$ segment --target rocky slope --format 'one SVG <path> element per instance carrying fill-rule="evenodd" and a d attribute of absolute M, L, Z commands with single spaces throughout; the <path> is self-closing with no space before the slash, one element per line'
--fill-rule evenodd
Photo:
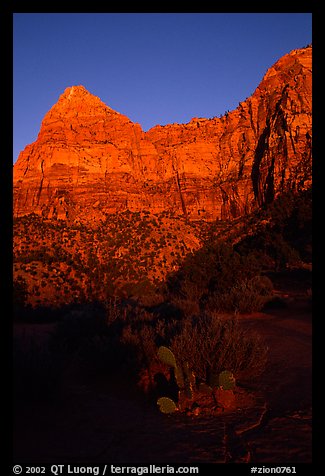
<path fill-rule="evenodd" d="M 82 86 L 73 86 L 66 89 L 57 102 L 45 116 L 37 140 L 22 151 L 14 167 L 14 216 L 22 216 L 33 212 L 44 217 L 77 221 L 98 222 L 108 213 L 126 210 L 160 212 L 167 210 L 190 219 L 232 219 L 270 201 L 287 188 L 299 190 L 308 188 L 311 182 L 312 90 L 312 46 L 290 52 L 270 68 L 251 97 L 240 103 L 236 109 L 219 118 L 215 117 L 210 119 L 194 118 L 187 124 L 173 124 L 155 127 L 146 132 L 136 123 L 105 105 L 99 98 L 92 95 Z"/>

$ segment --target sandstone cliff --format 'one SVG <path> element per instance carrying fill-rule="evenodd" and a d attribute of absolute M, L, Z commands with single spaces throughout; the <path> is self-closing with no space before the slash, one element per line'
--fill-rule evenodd
<path fill-rule="evenodd" d="M 232 219 L 271 201 L 286 188 L 301 190 L 311 185 L 312 89 L 312 47 L 291 51 L 269 69 L 251 97 L 240 103 L 236 109 L 219 118 L 206 119 L 194 118 L 187 124 L 173 124 L 155 127 L 146 132 L 137 124 L 107 106 L 81 86 L 68 87 L 44 118 L 37 140 L 21 153 L 14 167 L 14 216 L 22 216 L 33 212 L 45 217 L 72 220 L 98 221 L 108 213 L 126 210 L 136 211 L 148 209 L 153 212 L 168 210 L 192 219 Z"/>

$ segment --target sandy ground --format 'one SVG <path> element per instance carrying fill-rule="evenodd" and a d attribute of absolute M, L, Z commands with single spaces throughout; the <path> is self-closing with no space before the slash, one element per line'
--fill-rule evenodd
<path fill-rule="evenodd" d="M 250 440 L 255 449 L 255 460 L 259 462 L 277 462 L 286 463 L 311 462 L 312 458 L 311 446 L 312 438 L 312 318 L 310 309 L 304 300 L 298 300 L 290 304 L 288 309 L 279 310 L 246 319 L 245 325 L 259 332 L 265 339 L 269 346 L 270 360 L 261 382 L 261 387 L 268 409 L 264 423 L 261 428 L 250 436 Z"/>
<path fill-rule="evenodd" d="M 248 328 L 258 331 L 264 338 L 270 350 L 267 370 L 255 389 L 258 399 L 255 407 L 215 417 L 187 417 L 180 415 L 167 416 L 160 414 L 155 405 L 128 394 L 113 392 L 108 381 L 105 386 L 87 385 L 76 381 L 72 383 L 64 398 L 50 404 L 16 405 L 14 424 L 14 462 L 19 463 L 50 463 L 59 464 L 106 463 L 130 465 L 135 464 L 181 464 L 239 462 L 290 464 L 311 462 L 311 399 L 312 335 L 311 310 L 303 299 L 290 302 L 290 307 L 241 317 L 242 324 Z"/>

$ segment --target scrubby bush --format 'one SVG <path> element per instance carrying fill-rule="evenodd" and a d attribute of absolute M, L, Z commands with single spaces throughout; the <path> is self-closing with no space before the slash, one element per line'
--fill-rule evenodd
<path fill-rule="evenodd" d="M 264 296 L 268 298 L 272 295 L 273 289 L 273 284 L 271 280 L 267 276 L 263 276 L 259 275 L 254 277 L 250 280 L 251 285 L 259 295 Z"/>
<path fill-rule="evenodd" d="M 169 276 L 167 283 L 166 295 L 169 300 L 183 310 L 185 315 L 190 316 L 200 311 L 207 310 L 222 312 L 251 312 L 261 310 L 272 294 L 272 283 L 266 278 L 259 276 L 260 266 L 254 254 L 241 255 L 233 249 L 230 245 L 216 241 L 210 241 L 207 245 L 188 257 L 177 272 Z"/>
<path fill-rule="evenodd" d="M 273 286 L 269 278 L 262 276 L 256 276 L 251 279 L 245 279 L 235 284 L 226 292 L 221 293 L 215 292 L 209 295 L 206 304 L 206 308 L 212 311 L 248 313 L 254 312 L 262 310 L 266 303 L 272 299 L 272 294 Z"/>
<path fill-rule="evenodd" d="M 186 258 L 179 271 L 169 276 L 167 284 L 169 290 L 179 292 L 181 295 L 188 286 L 188 282 L 193 283 L 201 290 L 201 294 L 216 291 L 222 292 L 230 288 L 234 283 L 234 281 L 239 281 L 245 278 L 250 278 L 257 274 L 259 270 L 259 266 L 252 256 L 242 256 L 238 253 L 234 251 L 232 246 L 222 242 L 214 241 L 216 242 L 210 242 L 196 252 Z"/>
<path fill-rule="evenodd" d="M 156 339 L 156 333 L 154 327 L 149 323 L 142 323 L 142 326 L 132 326 L 132 324 L 127 325 L 123 330 L 121 338 L 121 343 L 124 345 L 134 349 L 139 369 L 140 368 L 145 368 L 150 366 L 150 364 L 155 358 L 157 350 Z"/>
<path fill-rule="evenodd" d="M 171 339 L 170 347 L 177 359 L 183 366 L 186 362 L 200 380 L 207 382 L 212 374 L 217 374 L 226 369 L 234 373 L 234 375 L 245 375 L 246 378 L 253 378 L 261 374 L 264 370 L 267 358 L 267 350 L 266 346 L 258 336 L 242 329 L 235 318 L 230 319 L 216 314 L 204 314 L 190 319 L 186 319 L 177 335 Z"/>
<path fill-rule="evenodd" d="M 312 241 L 311 239 L 312 235 L 311 231 L 312 227 L 312 191 L 311 188 L 304 191 L 288 191 L 280 195 L 264 210 L 251 217 L 250 232 L 236 243 L 236 249 L 242 254 L 246 254 L 252 249 L 256 255 L 260 254 L 260 263 L 263 268 L 273 269 L 279 272 L 286 269 L 286 267 L 302 260 L 303 261 L 311 262 Z"/>

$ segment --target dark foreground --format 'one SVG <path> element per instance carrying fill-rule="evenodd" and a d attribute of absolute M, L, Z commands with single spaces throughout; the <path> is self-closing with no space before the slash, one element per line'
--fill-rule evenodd
<path fill-rule="evenodd" d="M 78 378 L 68 379 L 64 393 L 59 399 L 45 403 L 16 403 L 14 419 L 14 463 L 45 463 L 60 464 L 105 463 L 126 465 L 139 464 L 191 464 L 200 463 L 247 462 L 283 464 L 308 463 L 312 462 L 311 445 L 311 367 L 312 341 L 311 309 L 305 299 L 297 297 L 284 309 L 277 309 L 240 318 L 243 325 L 255 330 L 263 336 L 269 347 L 269 361 L 266 371 L 251 390 L 257 397 L 255 408 L 239 409 L 235 412 L 214 417 L 188 417 L 180 415 L 167 416 L 160 414 L 153 401 L 145 401 L 138 395 L 128 391 L 127 383 L 121 388 L 115 388 L 109 380 L 98 382 Z"/>

